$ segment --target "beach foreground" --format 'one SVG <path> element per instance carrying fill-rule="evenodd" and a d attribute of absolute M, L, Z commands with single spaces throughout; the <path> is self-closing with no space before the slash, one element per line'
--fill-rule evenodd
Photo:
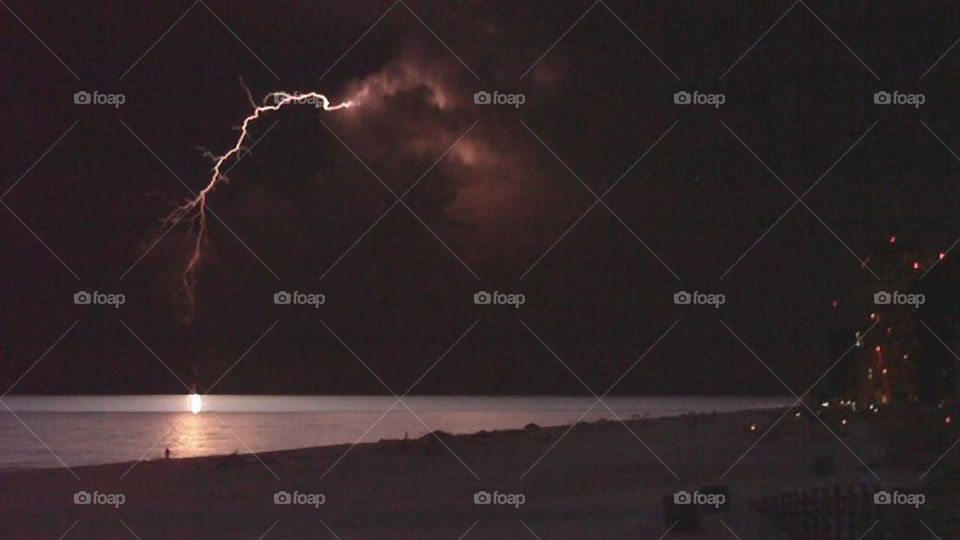
<path fill-rule="evenodd" d="M 322 447 L 268 453 L 185 459 L 168 459 L 85 467 L 23 471 L 0 475 L 0 538 L 246 538 L 662 538 L 787 538 L 786 531 L 758 509 L 759 502 L 780 495 L 859 483 L 926 495 L 914 525 L 904 525 L 902 519 L 879 519 L 866 538 L 897 538 L 908 526 L 925 527 L 942 538 L 957 538 L 957 452 L 947 443 L 932 444 L 901 434 L 899 446 L 883 436 L 877 419 L 856 416 L 843 425 L 838 416 L 824 415 L 822 419 L 775 410 L 594 423 L 457 436 L 438 433 L 414 440 Z M 679 491 L 707 493 L 718 484 L 726 487 L 727 506 L 712 513 L 710 507 L 672 506 L 673 514 L 664 516 L 664 500 Z M 846 516 L 843 526 L 853 535 L 860 522 Z M 832 527 L 824 510 L 819 517 L 823 532 Z M 862 535 L 873 523 L 873 515 L 863 516 Z M 845 537 L 838 533 L 824 532 L 806 537 Z"/>

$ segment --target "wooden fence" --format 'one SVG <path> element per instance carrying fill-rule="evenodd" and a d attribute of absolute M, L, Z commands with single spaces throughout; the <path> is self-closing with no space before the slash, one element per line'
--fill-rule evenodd
<path fill-rule="evenodd" d="M 831 540 L 852 539 L 885 539 L 922 538 L 917 535 L 922 529 L 915 507 L 895 504 L 874 504 L 874 494 L 882 490 L 879 486 L 860 482 L 813 488 L 764 497 L 751 502 L 751 507 L 769 517 L 791 539 Z M 890 493 L 896 488 L 884 488 Z"/>

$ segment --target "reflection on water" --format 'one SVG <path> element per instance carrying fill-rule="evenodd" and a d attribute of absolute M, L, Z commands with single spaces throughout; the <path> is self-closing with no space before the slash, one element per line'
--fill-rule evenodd
<path fill-rule="evenodd" d="M 205 423 L 205 419 L 194 414 L 181 414 L 176 417 L 177 419 L 173 429 L 172 438 L 167 439 L 165 449 L 170 449 L 173 455 L 185 457 L 190 456 L 204 455 L 203 449 L 205 442 L 209 439 L 209 434 L 204 431 Z"/>
<path fill-rule="evenodd" d="M 357 442 L 374 442 L 383 438 L 420 437 L 431 429 L 457 433 L 470 433 L 482 430 L 517 429 L 531 422 L 542 426 L 565 425 L 577 421 L 596 399 L 592 397 L 410 397 L 404 399 L 415 415 L 389 396 L 204 396 L 202 413 L 192 415 L 186 395 L 170 396 L 8 397 L 3 400 L 31 430 L 26 429 L 11 413 L 0 413 L 0 469 L 60 466 L 50 449 L 69 466 L 161 458 L 169 448 L 172 458 L 254 452 Z M 786 398 L 755 398 L 613 397 L 604 399 L 621 419 L 666 416 L 695 412 L 717 412 L 788 406 L 794 402 Z M 613 417 L 605 408 L 598 406 L 581 419 L 588 421 Z"/>

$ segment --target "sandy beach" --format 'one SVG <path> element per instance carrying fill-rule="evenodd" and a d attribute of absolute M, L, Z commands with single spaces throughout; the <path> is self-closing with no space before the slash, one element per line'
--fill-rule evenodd
<path fill-rule="evenodd" d="M 585 424 L 457 436 L 438 434 L 414 440 L 312 448 L 262 454 L 148 461 L 73 468 L 76 478 L 66 469 L 20 471 L 0 476 L 0 535 L 4 538 L 176 538 L 661 538 L 787 538 L 785 533 L 749 504 L 763 497 L 820 486 L 859 482 L 929 490 L 930 482 L 956 483 L 956 453 L 952 452 L 918 483 L 918 478 L 937 458 L 936 452 L 914 455 L 910 463 L 892 464 L 868 420 L 855 419 L 837 431 L 842 443 L 814 418 L 788 415 L 761 440 L 761 435 L 784 411 L 747 412 Z M 702 486 L 726 484 L 729 507 L 723 512 L 703 514 L 700 529 L 683 532 L 664 516 L 663 498 L 681 490 L 694 492 Z M 956 500 L 929 492 L 923 510 L 935 514 L 941 504 L 956 509 Z M 959 534 L 948 519 L 929 524 L 942 539 Z M 835 459 L 834 471 L 817 475 L 814 458 Z M 474 504 L 476 492 L 488 491 L 495 504 Z M 89 492 L 94 504 L 74 504 L 75 494 Z M 274 503 L 286 491 L 292 504 Z"/>

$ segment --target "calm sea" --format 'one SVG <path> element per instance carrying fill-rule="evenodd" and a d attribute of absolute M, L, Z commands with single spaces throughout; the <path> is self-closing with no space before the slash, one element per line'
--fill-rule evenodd
<path fill-rule="evenodd" d="M 460 433 L 521 428 L 530 422 L 541 426 L 568 425 L 576 421 L 596 402 L 594 397 L 462 397 L 454 396 L 408 397 L 403 400 L 412 412 L 390 396 L 245 396 L 229 395 L 203 396 L 200 414 L 189 413 L 190 401 L 186 395 L 157 395 L 147 396 L 8 396 L 2 400 L 15 414 L 0 407 L 0 470 L 61 466 L 58 457 L 69 466 L 156 459 L 169 449 L 173 458 L 266 451 L 421 436 L 432 430 Z M 787 398 L 719 397 L 608 397 L 603 400 L 622 419 L 671 416 L 689 413 L 729 412 L 748 409 L 786 407 L 794 402 Z M 608 410 L 599 404 L 583 420 L 614 419 Z"/>

